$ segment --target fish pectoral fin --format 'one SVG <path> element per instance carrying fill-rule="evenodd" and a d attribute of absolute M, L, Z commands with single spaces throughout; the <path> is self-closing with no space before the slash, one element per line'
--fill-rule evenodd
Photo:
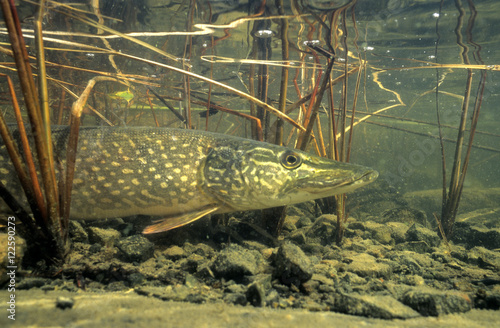
<path fill-rule="evenodd" d="M 220 208 L 217 206 L 208 206 L 198 210 L 176 216 L 167 217 L 152 225 L 148 226 L 143 230 L 142 234 L 150 234 L 162 232 L 174 229 L 185 225 L 195 221 L 205 216 L 218 210 Z"/>

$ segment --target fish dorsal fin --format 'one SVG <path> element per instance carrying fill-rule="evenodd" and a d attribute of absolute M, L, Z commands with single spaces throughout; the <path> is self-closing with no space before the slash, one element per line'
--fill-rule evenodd
<path fill-rule="evenodd" d="M 218 210 L 220 206 L 210 205 L 192 212 L 187 213 L 176 216 L 168 217 L 163 219 L 159 222 L 152 225 L 148 226 L 143 230 L 142 234 L 150 234 L 162 232 L 174 229 L 185 225 L 195 221 L 205 216 Z"/>

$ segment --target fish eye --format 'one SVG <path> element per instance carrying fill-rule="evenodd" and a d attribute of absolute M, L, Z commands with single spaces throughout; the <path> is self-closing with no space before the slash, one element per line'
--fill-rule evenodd
<path fill-rule="evenodd" d="M 299 154 L 292 151 L 287 151 L 282 155 L 281 159 L 281 163 L 284 168 L 289 169 L 294 169 L 299 167 L 302 163 L 302 159 L 300 155 Z"/>

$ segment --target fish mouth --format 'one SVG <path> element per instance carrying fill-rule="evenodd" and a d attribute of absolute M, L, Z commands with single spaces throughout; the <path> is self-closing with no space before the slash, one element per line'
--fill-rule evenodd
<path fill-rule="evenodd" d="M 347 187 L 347 188 L 351 187 L 358 188 L 365 185 L 370 183 L 377 179 L 377 178 L 379 174 L 378 172 L 372 169 L 368 169 L 367 171 L 362 172 L 362 173 L 351 178 L 349 178 L 339 182 L 338 184 L 333 186 L 334 187 Z"/>
<path fill-rule="evenodd" d="M 367 184 L 372 182 L 378 178 L 379 174 L 377 171 L 371 169 L 366 172 L 362 174 L 359 178 L 354 181 L 354 183 L 360 183 Z"/>
<path fill-rule="evenodd" d="M 324 188 L 316 188 L 319 186 L 311 186 L 308 191 L 312 194 L 318 195 L 323 194 L 333 195 L 340 194 L 352 191 L 368 184 L 376 180 L 380 173 L 372 169 L 365 168 L 362 172 L 349 177 L 337 179 L 336 181 L 330 181 L 326 184 L 322 186 Z"/>

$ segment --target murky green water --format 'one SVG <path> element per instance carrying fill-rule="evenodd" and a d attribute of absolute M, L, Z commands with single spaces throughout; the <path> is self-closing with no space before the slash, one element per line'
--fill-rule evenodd
<path fill-rule="evenodd" d="M 440 110 L 445 146 L 448 175 L 451 170 L 457 132 L 468 73 L 462 54 L 465 50 L 473 73 L 469 117 L 472 112 L 482 67 L 488 70 L 477 131 L 471 155 L 466 187 L 496 187 L 500 184 L 499 153 L 498 69 L 500 40 L 495 28 L 500 5 L 495 1 L 481 1 L 470 7 L 468 1 L 444 2 L 441 8 L 438 1 L 411 0 L 365 1 L 335 1 L 305 0 L 294 3 L 285 0 L 281 13 L 273 0 L 260 7 L 260 2 L 236 1 L 151 1 L 101 1 L 99 11 L 86 4 L 73 4 L 75 8 L 86 11 L 91 19 L 101 18 L 104 25 L 123 33 L 140 32 L 133 37 L 165 52 L 159 53 L 145 48 L 144 44 L 121 37 L 103 40 L 96 36 L 113 34 L 113 30 L 105 31 L 51 9 L 44 22 L 47 37 L 53 37 L 56 42 L 46 40 L 47 60 L 60 64 L 94 70 L 85 72 L 49 67 L 49 74 L 54 78 L 69 83 L 69 88 L 78 95 L 88 79 L 102 72 L 130 74 L 130 87 L 114 83 L 97 84 L 93 103 L 113 124 L 154 125 L 147 97 L 147 88 L 151 87 L 167 98 L 173 107 L 181 111 L 187 107 L 186 90 L 191 89 L 192 125 L 197 128 L 250 137 L 250 120 L 219 111 L 205 119 L 206 103 L 209 97 L 212 103 L 244 114 L 251 114 L 249 102 L 222 88 L 208 84 L 195 77 L 188 78 L 156 63 L 185 69 L 265 100 L 275 108 L 279 107 L 283 52 L 283 40 L 287 40 L 289 49 L 287 89 L 287 107 L 313 90 L 320 68 L 326 68 L 326 59 L 305 46 L 305 41 L 314 41 L 316 46 L 326 49 L 328 34 L 337 56 L 333 77 L 340 77 L 346 67 L 342 64 L 348 59 L 347 71 L 362 64 L 355 122 L 374 112 L 382 116 L 371 116 L 355 127 L 351 161 L 374 167 L 391 186 L 401 191 L 442 188 L 441 156 L 435 107 Z M 169 110 L 153 97 L 160 125 L 182 126 Z M 319 115 L 327 148 L 328 136 L 329 104 L 325 96 Z M 357 72 L 348 78 L 347 109 L 352 109 Z M 292 147 L 297 139 L 290 124 L 284 123 L 284 143 Z M 264 133 L 272 141 L 276 116 L 269 114 L 269 122 L 263 122 Z M 334 106 L 337 110 L 342 104 L 342 82 L 334 85 Z M 353 5 L 345 11 L 345 31 L 341 18 L 333 16 L 333 10 L 344 5 Z M 24 3 L 20 14 L 27 23 L 34 10 Z M 129 106 L 124 96 L 106 97 L 130 89 L 134 97 Z M 62 88 L 52 85 L 53 106 L 57 107 Z M 89 117 L 84 120 L 88 124 L 102 123 L 100 119 Z M 292 118 L 304 123 L 296 110 L 288 114 Z M 115 51 L 127 55 L 110 57 L 108 51 Z M 281 33 L 285 22 L 288 26 L 286 37 Z M 67 97 L 64 106 L 69 107 L 72 100 Z M 139 62 L 129 56 L 137 56 L 145 59 Z M 436 85 L 439 78 L 439 94 L 436 98 Z M 55 32 L 70 32 L 65 35 L 49 34 Z M 437 69 L 432 65 L 436 64 L 448 66 Z"/>

